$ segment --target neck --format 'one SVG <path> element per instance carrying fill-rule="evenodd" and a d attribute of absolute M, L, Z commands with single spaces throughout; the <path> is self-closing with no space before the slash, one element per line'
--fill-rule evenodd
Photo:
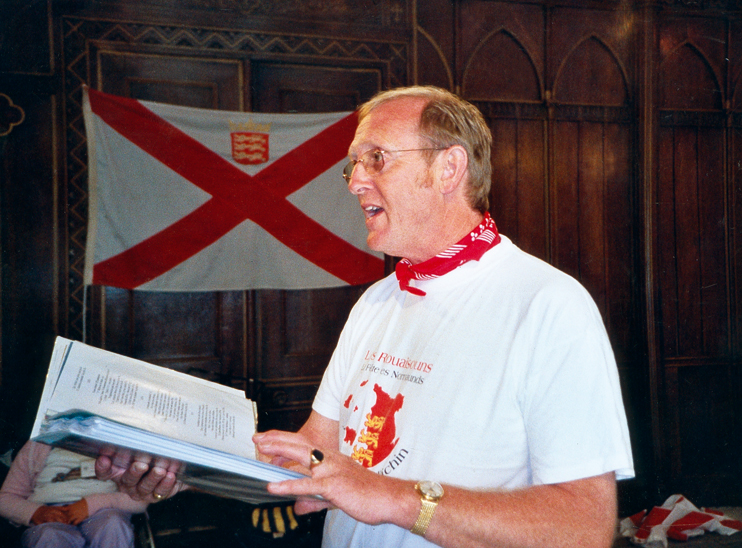
<path fill-rule="evenodd" d="M 431 242 L 426 251 L 415 257 L 406 257 L 413 265 L 421 263 L 430 259 L 447 249 L 454 244 L 460 241 L 465 235 L 469 233 L 482 222 L 484 215 L 477 210 L 468 209 L 457 215 L 446 216 L 440 226 L 440 230 L 431 238 Z"/>

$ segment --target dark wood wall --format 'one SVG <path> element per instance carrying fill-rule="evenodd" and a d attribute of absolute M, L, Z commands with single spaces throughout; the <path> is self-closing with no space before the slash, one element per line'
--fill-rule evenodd
<path fill-rule="evenodd" d="M 270 112 L 350 110 L 379 89 L 414 83 L 434 84 L 456 91 L 481 107 L 494 133 L 492 211 L 500 229 L 522 247 L 582 280 L 599 305 L 616 351 L 639 477 L 621 484 L 622 509 L 628 512 L 652 505 L 679 491 L 700 505 L 742 504 L 740 369 L 740 244 L 737 226 L 742 219 L 742 14 L 731 0 L 596 1 L 366 0 L 241 2 L 200 0 L 7 0 L 0 5 L 0 207 L 2 345 L 0 349 L 0 423 L 5 444 L 25 438 L 30 429 L 54 335 L 59 334 L 245 389 L 261 406 L 261 427 L 297 428 L 303 419 L 347 313 L 363 288 L 292 292 L 262 291 L 170 294 L 82 286 L 87 209 L 86 144 L 81 112 L 82 85 L 129 97 L 207 108 Z"/>

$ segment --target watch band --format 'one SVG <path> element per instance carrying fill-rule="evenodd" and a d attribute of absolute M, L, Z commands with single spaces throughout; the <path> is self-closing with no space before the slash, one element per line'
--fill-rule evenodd
<path fill-rule="evenodd" d="M 416 522 L 410 531 L 414 534 L 424 536 L 431 521 L 435 510 L 439 501 L 431 501 L 421 498 L 422 507 Z"/>

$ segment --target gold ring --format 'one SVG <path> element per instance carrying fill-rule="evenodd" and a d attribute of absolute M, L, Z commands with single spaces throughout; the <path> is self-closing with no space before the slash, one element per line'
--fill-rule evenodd
<path fill-rule="evenodd" d="M 312 449 L 310 453 L 310 468 L 315 465 L 318 465 L 322 463 L 324 458 L 324 454 L 320 450 L 316 449 Z"/>
<path fill-rule="evenodd" d="M 152 494 L 156 501 L 158 501 L 158 502 L 166 498 L 165 497 L 165 496 L 160 494 L 154 493 Z"/>

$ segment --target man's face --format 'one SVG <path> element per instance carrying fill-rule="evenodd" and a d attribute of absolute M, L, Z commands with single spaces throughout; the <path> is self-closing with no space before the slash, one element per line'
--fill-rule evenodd
<path fill-rule="evenodd" d="M 380 173 L 369 173 L 364 162 L 357 162 L 348 189 L 357 196 L 365 216 L 368 233 L 367 242 L 370 248 L 397 257 L 406 257 L 414 263 L 421 262 L 435 255 L 439 250 L 438 231 L 440 227 L 441 196 L 433 182 L 433 172 L 426 160 L 425 152 L 417 151 L 398 153 L 392 151 L 428 148 L 429 144 L 419 138 L 417 128 L 421 112 L 427 101 L 420 99 L 405 98 L 390 101 L 379 106 L 361 121 L 349 149 L 349 157 L 354 161 L 367 152 L 376 150 L 389 151 L 384 154 L 384 165 Z"/>

